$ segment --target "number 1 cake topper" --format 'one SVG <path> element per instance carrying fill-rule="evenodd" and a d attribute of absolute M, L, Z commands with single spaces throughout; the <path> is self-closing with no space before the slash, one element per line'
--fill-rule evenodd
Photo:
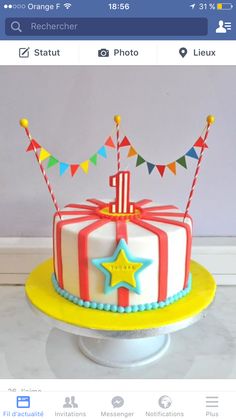
<path fill-rule="evenodd" d="M 51 153 L 39 144 L 32 136 L 29 129 L 29 124 L 28 120 L 24 118 L 20 120 L 20 124 L 25 130 L 26 135 L 29 141 L 29 145 L 26 151 L 33 151 L 46 184 L 54 206 L 61 219 L 59 206 L 45 169 L 43 162 L 47 161 L 47 170 L 59 164 L 59 172 L 61 177 L 69 168 L 73 178 L 80 168 L 83 172 L 87 174 L 89 170 L 89 165 L 97 166 L 98 158 L 107 159 L 108 155 L 108 150 L 116 150 L 117 169 L 117 173 L 110 177 L 110 186 L 116 188 L 116 194 L 115 201 L 109 203 L 109 212 L 115 214 L 134 214 L 135 210 L 135 205 L 130 200 L 130 172 L 126 171 L 121 171 L 121 148 L 130 147 L 126 158 L 136 157 L 136 168 L 146 163 L 149 175 L 156 169 L 162 178 L 167 167 L 175 176 L 177 164 L 187 169 L 187 158 L 198 160 L 195 173 L 184 214 L 184 219 L 187 217 L 192 200 L 198 178 L 201 164 L 204 152 L 207 147 L 207 140 L 210 128 L 215 120 L 214 115 L 209 115 L 206 119 L 207 123 L 203 133 L 186 153 L 174 161 L 166 164 L 155 163 L 148 161 L 138 153 L 129 138 L 126 135 L 121 141 L 120 136 L 120 131 L 121 115 L 115 115 L 114 119 L 116 130 L 116 145 L 110 135 L 100 148 L 88 159 L 79 163 L 70 164 L 59 160 Z M 196 149 L 200 148 L 200 155 L 197 154 Z"/>

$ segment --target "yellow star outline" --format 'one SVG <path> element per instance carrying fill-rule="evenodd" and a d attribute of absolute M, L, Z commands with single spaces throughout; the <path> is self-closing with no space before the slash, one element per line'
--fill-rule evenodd
<path fill-rule="evenodd" d="M 109 257 L 100 258 L 96 259 L 92 259 L 92 262 L 105 276 L 104 293 L 106 294 L 111 292 L 121 287 L 124 287 L 140 295 L 141 291 L 139 277 L 140 272 L 152 263 L 152 260 L 136 257 L 132 255 L 126 242 L 124 239 L 121 239 L 118 244 L 115 250 L 113 255 Z"/>
<path fill-rule="evenodd" d="M 120 251 L 116 260 L 111 262 L 105 262 L 100 264 L 111 274 L 111 279 L 110 286 L 115 287 L 121 283 L 121 282 L 129 284 L 132 288 L 136 288 L 136 283 L 135 274 L 143 265 L 143 263 L 129 261 L 126 255 L 124 249 L 120 250 Z"/>

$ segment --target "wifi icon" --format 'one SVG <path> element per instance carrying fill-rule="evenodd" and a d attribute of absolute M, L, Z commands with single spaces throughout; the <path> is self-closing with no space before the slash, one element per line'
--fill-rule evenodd
<path fill-rule="evenodd" d="M 65 3 L 64 6 L 67 10 L 73 5 L 70 3 Z"/>

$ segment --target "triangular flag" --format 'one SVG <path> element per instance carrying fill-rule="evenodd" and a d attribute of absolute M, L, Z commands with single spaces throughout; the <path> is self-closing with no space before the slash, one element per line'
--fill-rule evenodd
<path fill-rule="evenodd" d="M 51 154 L 46 150 L 42 147 L 40 151 L 39 158 L 39 159 L 41 162 L 49 157 Z"/>
<path fill-rule="evenodd" d="M 155 166 L 155 165 L 149 162 L 147 162 L 147 166 L 149 174 L 151 174 Z"/>
<path fill-rule="evenodd" d="M 87 174 L 88 173 L 89 165 L 89 160 L 88 160 L 86 161 L 85 161 L 81 163 L 80 162 L 80 166 L 84 172 L 85 173 Z"/>
<path fill-rule="evenodd" d="M 139 155 L 138 155 L 136 163 L 136 167 L 137 167 L 144 163 L 146 161 Z"/>
<path fill-rule="evenodd" d="M 132 157 L 136 155 L 137 155 L 137 153 L 135 149 L 131 146 L 129 149 L 129 151 L 127 157 Z"/>
<path fill-rule="evenodd" d="M 165 170 L 166 166 L 164 165 L 156 165 L 156 167 L 159 172 L 161 176 L 162 177 L 163 177 Z"/>
<path fill-rule="evenodd" d="M 187 169 L 186 159 L 185 156 L 183 156 L 177 160 L 177 164 L 178 163 L 183 167 L 186 169 Z"/>
<path fill-rule="evenodd" d="M 105 145 L 112 148 L 116 148 L 116 147 L 111 136 L 106 140 Z"/>
<path fill-rule="evenodd" d="M 120 147 L 125 147 L 130 145 L 130 143 L 129 139 L 125 136 L 120 144 Z"/>
<path fill-rule="evenodd" d="M 193 146 L 186 154 L 186 156 L 196 159 L 198 159 L 198 156 Z"/>
<path fill-rule="evenodd" d="M 208 148 L 208 145 L 205 143 L 204 145 L 204 141 L 202 137 L 198 137 L 200 138 L 195 142 L 194 147 L 202 147 L 203 145 L 203 148 Z"/>
<path fill-rule="evenodd" d="M 71 164 L 70 166 L 71 176 L 73 177 L 77 171 L 79 167 L 79 164 Z"/>
<path fill-rule="evenodd" d="M 90 162 L 95 166 L 97 165 L 97 154 L 95 154 L 90 158 Z"/>
<path fill-rule="evenodd" d="M 172 173 L 176 175 L 176 162 L 173 162 L 167 165 L 167 166 L 171 171 Z"/>
<path fill-rule="evenodd" d="M 104 158 L 107 158 L 107 155 L 105 146 L 102 146 L 98 151 L 97 153 Z"/>
<path fill-rule="evenodd" d="M 32 139 L 26 151 L 28 151 L 26 152 L 30 151 L 34 150 L 35 149 L 33 148 L 38 149 L 42 147 L 33 139 Z"/>
<path fill-rule="evenodd" d="M 50 159 L 49 157 L 47 168 L 50 168 L 58 163 L 58 161 L 55 157 L 51 156 L 50 155 Z"/>
<path fill-rule="evenodd" d="M 69 164 L 61 162 L 60 163 L 59 169 L 60 175 L 61 176 L 62 176 L 68 168 L 69 166 Z"/>

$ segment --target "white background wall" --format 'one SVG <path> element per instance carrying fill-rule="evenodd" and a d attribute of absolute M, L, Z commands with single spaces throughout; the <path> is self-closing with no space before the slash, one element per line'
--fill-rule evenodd
<path fill-rule="evenodd" d="M 74 163 L 85 160 L 97 150 L 113 129 L 113 114 L 118 113 L 122 114 L 123 129 L 143 156 L 152 162 L 165 163 L 174 160 L 188 150 L 200 134 L 207 114 L 212 113 L 216 115 L 216 122 L 210 134 L 209 149 L 206 153 L 191 211 L 195 221 L 194 230 L 195 235 L 212 236 L 236 236 L 236 192 L 235 188 L 236 172 L 236 122 L 235 107 L 236 99 L 236 67 L 53 67 L 0 67 L 0 74 L 0 215 L 0 236 L 51 236 L 53 207 L 32 153 L 24 153 L 27 143 L 23 130 L 19 127 L 18 120 L 26 116 L 30 121 L 31 131 L 37 140 L 62 161 Z M 172 203 L 184 208 L 197 161 L 189 161 L 190 170 L 186 171 L 179 166 L 177 177 L 168 171 L 162 181 L 157 172 L 149 176 L 144 165 L 133 171 L 132 186 L 132 199 L 149 197 L 160 203 Z M 115 173 L 115 153 L 108 161 L 101 158 L 97 169 L 92 167 L 88 176 L 80 172 L 72 180 L 68 172 L 60 179 L 57 166 L 48 172 L 61 206 L 69 202 L 77 202 L 89 197 L 114 197 L 108 185 L 108 175 Z M 135 159 L 124 160 L 124 168 L 132 168 L 135 164 Z"/>

